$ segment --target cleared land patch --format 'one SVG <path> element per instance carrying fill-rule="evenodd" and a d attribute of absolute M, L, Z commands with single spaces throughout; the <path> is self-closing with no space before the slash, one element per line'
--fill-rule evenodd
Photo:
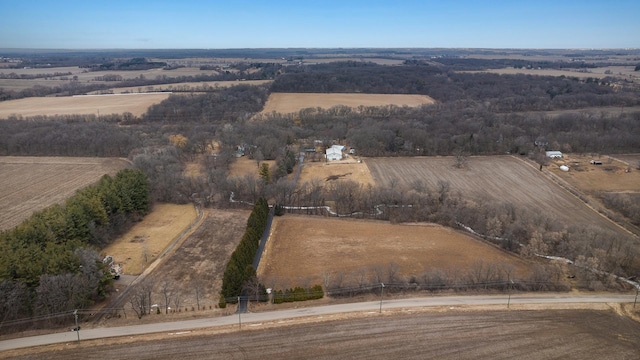
<path fill-rule="evenodd" d="M 183 231 L 194 221 L 197 215 L 194 205 L 156 204 L 151 212 L 143 220 L 132 227 L 128 232 L 117 239 L 102 251 L 106 254 L 113 256 L 115 262 L 122 264 L 124 274 L 135 275 L 139 274 L 160 255 L 165 248 Z"/>
<path fill-rule="evenodd" d="M 275 112 L 282 113 L 294 113 L 306 108 L 314 108 L 318 107 L 327 109 L 339 105 L 357 108 L 360 106 L 381 106 L 390 105 L 415 107 L 413 106 L 429 105 L 435 103 L 435 100 L 428 96 L 424 95 L 390 94 L 366 94 L 344 93 L 271 93 L 262 112 L 267 113 Z"/>
<path fill-rule="evenodd" d="M 592 156 L 573 154 L 564 154 L 563 159 L 553 160 L 548 167 L 549 170 L 572 185 L 587 193 L 593 193 L 598 191 L 617 192 L 631 191 L 632 192 L 640 192 L 640 170 L 635 168 L 634 162 L 640 161 L 640 155 L 635 157 L 639 160 L 633 161 L 633 156 L 621 157 L 624 162 L 616 160 L 607 156 Z M 561 165 L 567 166 L 570 170 L 566 172 L 560 170 Z M 601 161 L 600 165 L 591 164 L 590 160 Z M 626 162 L 624 159 L 630 159 Z"/>
<path fill-rule="evenodd" d="M 159 103 L 169 97 L 170 93 L 154 93 L 152 94 L 101 95 L 95 95 L 64 97 L 36 97 L 0 102 L 0 118 L 7 118 L 13 115 L 19 115 L 24 117 L 42 115 L 98 114 L 103 115 L 115 113 L 119 114 L 129 112 L 137 116 L 144 114 L 151 105 Z"/>
<path fill-rule="evenodd" d="M 29 217 L 32 213 L 58 203 L 62 203 L 77 190 L 96 182 L 105 174 L 114 175 L 120 170 L 129 167 L 129 163 L 124 160 L 115 158 L 83 158 L 61 157 L 0 157 L 0 230 L 7 230 L 16 226 Z"/>
<path fill-rule="evenodd" d="M 352 161 L 317 162 L 305 162 L 300 175 L 299 181 L 300 183 L 317 179 L 324 185 L 328 185 L 334 180 L 351 180 L 364 185 L 375 185 L 368 168 L 364 162 L 359 163 L 354 160 Z"/>
<path fill-rule="evenodd" d="M 399 266 L 398 274 L 402 276 L 419 275 L 428 270 L 440 269 L 444 271 L 462 271 L 470 269 L 480 260 L 485 263 L 514 265 L 516 276 L 528 274 L 529 264 L 515 255 L 510 254 L 455 230 L 432 224 L 395 225 L 388 222 L 346 219 L 312 217 L 290 214 L 274 219 L 270 236 L 257 273 L 262 281 L 267 287 L 284 288 L 299 285 L 323 284 L 323 274 L 328 273 L 337 273 L 341 272 L 345 274 L 345 284 L 355 281 L 358 273 L 378 267 L 386 270 L 391 262 Z"/>
<path fill-rule="evenodd" d="M 259 170 L 258 164 L 256 160 L 250 159 L 245 156 L 236 159 L 236 161 L 231 164 L 229 172 L 229 176 L 236 177 L 243 177 L 249 175 L 258 176 Z M 275 164 L 275 160 L 262 160 L 259 164 L 266 163 L 271 167 Z"/>
<path fill-rule="evenodd" d="M 508 156 L 493 156 L 489 157 L 470 157 L 465 168 L 459 169 L 454 166 L 455 161 L 453 157 L 380 158 L 367 159 L 367 164 L 376 183 L 382 186 L 395 185 L 409 190 L 415 180 L 420 180 L 427 188 L 436 189 L 439 181 L 448 182 L 452 193 L 459 192 L 462 196 L 480 201 L 496 201 L 510 203 L 519 208 L 525 208 L 556 220 L 566 225 L 593 226 L 620 232 L 621 228 L 588 207 L 580 200 L 543 175 L 538 169 L 514 157 Z"/>

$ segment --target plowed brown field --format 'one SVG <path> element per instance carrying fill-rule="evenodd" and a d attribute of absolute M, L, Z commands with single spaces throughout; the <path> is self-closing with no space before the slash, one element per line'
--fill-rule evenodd
<path fill-rule="evenodd" d="M 34 212 L 45 208 L 51 205 L 62 202 L 77 190 L 93 183 L 106 174 L 114 175 L 120 170 L 130 165 L 125 160 L 113 158 L 79 158 L 57 157 L 0 157 L 0 230 L 6 230 L 16 226 L 27 218 Z"/>
<path fill-rule="evenodd" d="M 286 216 L 275 218 L 269 240 L 258 269 L 258 274 L 264 284 L 277 288 L 286 288 L 292 286 L 322 284 L 324 273 L 345 273 L 345 284 L 354 281 L 351 277 L 357 276 L 363 271 L 367 272 L 377 267 L 384 269 L 385 274 L 390 263 L 399 265 L 398 276 L 420 275 L 426 270 L 440 269 L 446 271 L 456 269 L 463 272 L 470 269 L 478 262 L 498 264 L 509 264 L 514 267 L 516 276 L 528 274 L 529 263 L 514 255 L 510 254 L 455 230 L 431 224 L 395 225 L 388 222 L 363 220 L 310 217 L 286 214 Z"/>
<path fill-rule="evenodd" d="M 592 209 L 548 178 L 536 168 L 516 158 L 509 156 L 492 156 L 490 157 L 469 157 L 467 168 L 459 169 L 454 166 L 454 159 L 450 157 L 406 158 L 374 158 L 365 160 L 377 185 L 388 186 L 394 182 L 398 187 L 410 188 L 413 181 L 420 179 L 429 188 L 436 189 L 439 181 L 449 182 L 451 192 L 459 192 L 462 196 L 480 201 L 500 201 L 510 203 L 519 208 L 526 208 L 560 221 L 566 225 L 593 226 L 616 231 L 623 231 L 621 228 Z"/>

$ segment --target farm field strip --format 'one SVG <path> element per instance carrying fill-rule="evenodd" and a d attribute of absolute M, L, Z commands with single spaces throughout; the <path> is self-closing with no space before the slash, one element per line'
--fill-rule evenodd
<path fill-rule="evenodd" d="M 42 115 L 62 115 L 85 114 L 100 114 L 104 115 L 114 113 L 119 114 L 129 112 L 138 116 L 144 114 L 151 105 L 158 103 L 166 99 L 171 93 L 156 93 L 152 94 L 138 94 L 116 95 L 88 96 L 58 97 L 36 97 L 0 102 L 0 118 L 7 118 L 13 115 L 20 115 L 24 117 Z"/>
<path fill-rule="evenodd" d="M 46 157 L 42 158 L 28 157 L 0 157 L 0 230 L 7 230 L 16 226 L 35 212 L 57 203 L 62 203 L 77 190 L 95 182 L 105 174 L 113 175 L 121 169 L 128 167 L 128 163 L 124 160 L 108 158 L 101 159 L 95 158 L 56 158 Z"/>
<path fill-rule="evenodd" d="M 127 93 L 137 93 L 159 91 L 165 91 L 178 90 L 184 88 L 200 88 L 204 87 L 219 88 L 225 88 L 240 85 L 263 85 L 272 82 L 272 80 L 248 80 L 244 81 L 219 81 L 197 82 L 190 82 L 176 83 L 162 84 L 143 86 L 119 87 L 108 89 L 116 94 Z M 100 91 L 96 91 L 95 93 L 100 93 Z"/>
<path fill-rule="evenodd" d="M 458 169 L 453 166 L 455 160 L 451 157 L 423 158 L 377 158 L 367 159 L 366 162 L 377 184 L 387 186 L 395 182 L 400 187 L 410 190 L 413 180 L 420 179 L 428 188 L 436 189 L 439 181 L 449 182 L 451 193 L 459 192 L 463 197 L 467 197 L 480 201 L 493 201 L 510 203 L 519 208 L 526 208 L 545 215 L 567 225 L 588 226 L 595 226 L 618 232 L 623 231 L 618 226 L 588 207 L 581 201 L 548 179 L 532 167 L 511 156 L 493 156 L 491 157 L 470 157 L 466 168 Z"/>
<path fill-rule="evenodd" d="M 306 108 L 316 108 L 318 107 L 327 109 L 336 106 L 341 105 L 356 108 L 360 106 L 383 106 L 387 105 L 404 106 L 414 106 L 429 105 L 435 103 L 435 100 L 428 96 L 424 95 L 392 94 L 329 93 L 271 93 L 266 103 L 262 113 L 270 113 L 274 111 L 281 113 L 294 113 Z"/>

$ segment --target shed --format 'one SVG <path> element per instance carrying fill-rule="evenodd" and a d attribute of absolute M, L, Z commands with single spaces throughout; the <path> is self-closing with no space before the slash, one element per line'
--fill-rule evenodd
<path fill-rule="evenodd" d="M 562 152 L 558 151 L 546 151 L 546 156 L 550 158 L 555 159 L 563 158 L 563 156 Z"/>

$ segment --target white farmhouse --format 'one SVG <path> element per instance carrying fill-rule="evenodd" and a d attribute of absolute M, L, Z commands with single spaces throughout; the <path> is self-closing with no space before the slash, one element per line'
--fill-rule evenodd
<path fill-rule="evenodd" d="M 342 159 L 342 151 L 344 148 L 344 146 L 338 145 L 334 145 L 329 148 L 326 149 L 325 153 L 327 161 L 331 161 L 340 160 Z"/>

